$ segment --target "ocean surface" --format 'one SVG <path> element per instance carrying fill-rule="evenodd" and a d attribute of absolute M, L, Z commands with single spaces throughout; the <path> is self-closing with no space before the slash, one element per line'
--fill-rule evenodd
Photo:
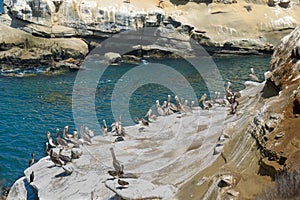
<path fill-rule="evenodd" d="M 34 152 L 37 160 L 45 156 L 46 131 L 50 131 L 54 137 L 55 129 L 59 128 L 62 130 L 64 126 L 69 125 L 71 133 L 75 128 L 74 119 L 72 108 L 72 93 L 77 73 L 74 72 L 50 77 L 41 74 L 34 77 L 5 77 L 0 74 L 0 94 L 1 98 L 0 107 L 0 179 L 5 181 L 5 185 L 10 186 L 19 178 L 23 175 L 23 171 L 27 168 L 31 153 Z M 92 96 L 95 95 L 95 101 L 94 108 L 98 120 L 101 125 L 103 118 L 110 125 L 114 120 L 112 112 L 112 104 L 111 100 L 116 83 L 121 83 L 126 80 L 124 75 L 133 69 L 137 68 L 137 65 L 131 64 L 123 64 L 119 66 L 111 66 L 107 68 L 99 81 L 96 89 L 90 88 L 77 88 L 77 90 L 85 90 L 84 95 Z M 229 81 L 233 83 L 232 87 L 237 90 L 244 89 L 243 83 L 249 79 L 250 68 L 254 67 L 259 78 L 263 81 L 263 73 L 269 69 L 270 56 L 238 56 L 234 57 L 214 57 L 215 62 L 222 77 L 222 82 Z M 168 94 L 171 94 L 174 102 L 174 93 L 164 85 L 156 82 L 144 84 L 136 89 L 129 98 L 129 111 L 131 118 L 138 117 L 143 117 L 149 108 L 154 104 L 157 98 L 162 102 L 166 99 Z M 203 93 L 208 93 L 208 89 L 200 74 L 184 60 L 176 59 L 166 59 L 162 60 L 146 59 L 142 65 L 147 65 L 149 70 L 154 63 L 159 63 L 173 68 L 177 72 L 181 74 L 192 86 L 198 99 Z M 125 119 L 124 125 L 133 125 L 131 120 Z M 174 83 L 179 82 L 181 77 L 174 77 Z M 96 134 L 100 134 L 100 130 L 95 130 Z M 21 71 L 17 73 L 29 73 Z"/>
<path fill-rule="evenodd" d="M 4 13 L 4 6 L 3 8 L 4 4 L 3 6 L 3 0 L 0 0 L 0 14 Z"/>

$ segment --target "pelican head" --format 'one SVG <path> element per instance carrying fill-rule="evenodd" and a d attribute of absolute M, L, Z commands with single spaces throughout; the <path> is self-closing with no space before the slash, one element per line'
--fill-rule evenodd
<path fill-rule="evenodd" d="M 50 132 L 48 130 L 47 132 L 47 138 L 49 139 L 51 136 Z"/>
<path fill-rule="evenodd" d="M 194 107 L 195 103 L 195 101 L 191 101 L 191 107 Z"/>
<path fill-rule="evenodd" d="M 254 68 L 250 68 L 251 73 L 254 74 L 255 74 Z"/>
<path fill-rule="evenodd" d="M 168 101 L 172 100 L 171 99 L 171 95 L 168 95 Z"/>
<path fill-rule="evenodd" d="M 160 104 L 159 100 L 156 100 L 156 104 L 159 105 L 160 105 Z"/>

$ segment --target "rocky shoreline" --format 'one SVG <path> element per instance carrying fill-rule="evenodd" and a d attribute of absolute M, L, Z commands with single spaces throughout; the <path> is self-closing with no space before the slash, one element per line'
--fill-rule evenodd
<path fill-rule="evenodd" d="M 174 49 L 184 50 L 192 40 L 200 44 L 211 54 L 228 55 L 261 54 L 272 53 L 280 38 L 287 34 L 299 24 L 297 12 L 300 8 L 298 4 L 292 1 L 285 6 L 275 3 L 271 6 L 266 3 L 261 5 L 250 1 L 247 7 L 251 7 L 251 11 L 246 9 L 242 12 L 235 12 L 244 5 L 236 1 L 226 5 L 221 2 L 213 2 L 205 6 L 203 3 L 188 2 L 184 4 L 168 2 L 165 9 L 157 8 L 154 3 L 146 3 L 142 5 L 134 2 L 127 4 L 121 1 L 112 6 L 105 1 L 98 5 L 95 1 L 79 2 L 71 0 L 67 1 L 53 1 L 45 0 L 40 2 L 19 0 L 13 2 L 4 0 L 5 14 L 0 15 L 1 26 L 0 49 L 0 62 L 1 70 L 5 72 L 18 68 L 44 67 L 46 71 L 50 72 L 59 70 L 66 71 L 78 70 L 87 55 L 104 40 L 124 31 L 136 31 L 154 27 L 164 34 L 160 40 L 171 40 L 172 49 L 159 45 L 143 47 L 142 43 L 138 53 L 130 52 L 126 53 L 137 57 L 121 57 L 124 62 L 138 61 L 144 56 L 167 57 L 174 57 Z M 199 21 L 195 21 L 188 13 L 192 5 L 200 11 L 194 16 L 201 16 Z M 256 14 L 261 15 L 262 8 L 265 12 L 265 20 L 259 18 L 260 22 L 252 19 Z M 214 24 L 207 23 L 201 24 L 202 17 L 209 19 Z M 236 18 L 245 18 L 237 23 L 229 22 Z M 245 26 L 253 25 L 254 30 L 244 30 Z M 284 12 L 289 10 L 289 16 Z M 225 23 L 224 17 L 228 18 Z M 180 34 L 171 34 L 175 32 Z"/>

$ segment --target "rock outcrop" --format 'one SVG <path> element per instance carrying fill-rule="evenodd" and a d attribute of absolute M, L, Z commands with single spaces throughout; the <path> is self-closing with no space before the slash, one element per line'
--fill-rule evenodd
<path fill-rule="evenodd" d="M 299 144 L 300 138 L 298 133 L 300 121 L 299 120 L 299 114 L 300 70 L 300 62 L 295 53 L 300 41 L 300 27 L 297 27 L 292 33 L 283 38 L 280 44 L 276 49 L 271 60 L 271 71 L 268 75 L 268 77 L 265 90 L 274 90 L 276 95 L 267 99 L 265 104 L 253 121 L 253 135 L 257 140 L 262 152 L 261 168 L 261 173 L 270 175 L 273 177 L 282 172 L 284 168 L 291 170 L 296 169 L 299 164 L 299 160 L 300 148 Z"/>

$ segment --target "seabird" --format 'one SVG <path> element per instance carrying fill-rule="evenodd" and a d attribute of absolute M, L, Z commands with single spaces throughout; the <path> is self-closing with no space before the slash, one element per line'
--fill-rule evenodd
<path fill-rule="evenodd" d="M 190 106 L 188 106 L 188 100 L 185 100 L 183 105 L 182 105 L 184 110 L 187 112 L 192 112 L 192 110 Z"/>
<path fill-rule="evenodd" d="M 164 108 L 166 114 L 169 115 L 173 114 L 174 112 L 173 111 L 168 104 L 167 100 L 166 102 L 165 100 L 162 106 L 162 108 Z"/>
<path fill-rule="evenodd" d="M 153 122 L 157 120 L 157 116 L 152 114 L 152 109 L 149 109 L 149 110 L 145 116 L 146 117 L 148 117 L 148 120 L 151 122 Z"/>
<path fill-rule="evenodd" d="M 117 136 L 125 136 L 125 130 L 123 126 L 122 127 L 121 119 L 121 115 L 118 120 L 114 122 L 111 126 L 112 128 L 112 132 L 115 132 Z"/>
<path fill-rule="evenodd" d="M 249 76 L 251 80 L 259 82 L 259 80 L 254 70 L 254 68 L 250 68 L 251 74 L 250 72 Z"/>
<path fill-rule="evenodd" d="M 85 142 L 89 144 L 93 143 L 92 142 L 89 136 L 85 133 L 84 132 L 84 126 L 82 123 L 81 127 L 80 134 L 82 138 L 84 141 Z"/>
<path fill-rule="evenodd" d="M 60 137 L 59 129 L 57 129 L 56 136 L 57 138 L 56 139 L 59 145 L 63 146 L 64 147 L 68 147 L 68 143 L 67 143 L 65 139 L 64 141 L 64 139 Z"/>
<path fill-rule="evenodd" d="M 122 136 L 118 136 L 115 140 L 114 142 L 117 142 L 124 141 L 124 138 Z"/>
<path fill-rule="evenodd" d="M 58 144 L 53 140 L 49 131 L 47 133 L 48 142 L 51 147 L 56 147 Z"/>
<path fill-rule="evenodd" d="M 102 134 L 103 136 L 107 136 L 108 134 L 108 130 L 107 125 L 105 120 L 103 120 L 103 124 L 104 124 L 102 128 Z"/>
<path fill-rule="evenodd" d="M 122 186 L 122 187 L 128 185 L 129 185 L 129 183 L 123 180 L 119 179 L 118 180 L 118 184 Z"/>
<path fill-rule="evenodd" d="M 34 180 L 34 171 L 32 171 L 30 175 L 30 178 L 29 183 L 32 183 Z"/>
<path fill-rule="evenodd" d="M 113 161 L 113 166 L 116 171 L 124 172 L 123 171 L 124 166 L 120 164 L 120 163 L 116 158 L 114 151 L 114 150 L 111 146 L 110 150 L 112 155 Z"/>
<path fill-rule="evenodd" d="M 122 176 L 124 173 L 123 171 L 111 171 L 113 170 L 109 171 L 108 172 L 109 175 L 115 177 L 113 178 L 118 178 Z"/>
<path fill-rule="evenodd" d="M 180 101 L 178 96 L 175 96 L 175 98 L 177 105 L 177 111 L 181 113 L 185 112 L 185 111 Z"/>
<path fill-rule="evenodd" d="M 165 114 L 165 113 L 161 106 L 160 107 L 160 103 L 159 100 L 156 100 L 157 112 L 159 115 L 164 116 Z"/>
<path fill-rule="evenodd" d="M 86 134 L 90 136 L 90 137 L 94 137 L 94 131 L 89 129 L 86 125 L 84 128 Z"/>
<path fill-rule="evenodd" d="M 171 95 L 168 95 L 168 98 L 167 105 L 171 110 L 176 111 L 177 111 L 177 106 L 173 103 L 171 101 Z"/>
<path fill-rule="evenodd" d="M 46 142 L 46 146 L 45 151 L 46 156 L 49 156 L 50 154 L 50 149 L 49 144 L 50 143 Z"/>
<path fill-rule="evenodd" d="M 61 153 L 63 149 L 61 148 L 59 151 L 59 159 L 62 160 L 66 165 L 67 162 L 71 162 L 73 160 L 68 156 L 62 155 Z"/>
<path fill-rule="evenodd" d="M 33 165 L 35 160 L 34 159 L 34 152 L 32 152 L 31 157 L 31 158 L 28 163 L 29 163 L 29 166 Z"/>
<path fill-rule="evenodd" d="M 78 132 L 76 131 L 74 131 L 73 134 L 74 137 L 73 138 L 69 138 L 69 141 L 75 145 L 76 146 L 82 145 L 84 143 L 82 141 L 78 139 Z"/>
<path fill-rule="evenodd" d="M 59 159 L 59 155 L 54 152 L 52 148 L 50 151 L 50 158 L 52 162 L 56 165 L 62 166 L 63 164 L 61 160 Z"/>
<path fill-rule="evenodd" d="M 75 135 L 68 134 L 69 126 L 65 126 L 64 129 L 63 133 L 63 137 L 66 139 L 69 139 L 73 137 Z"/>
<path fill-rule="evenodd" d="M 138 117 L 136 117 L 134 118 L 135 122 L 139 123 L 141 126 L 149 126 L 149 122 L 146 120 L 142 118 L 143 119 L 139 119 Z"/>

